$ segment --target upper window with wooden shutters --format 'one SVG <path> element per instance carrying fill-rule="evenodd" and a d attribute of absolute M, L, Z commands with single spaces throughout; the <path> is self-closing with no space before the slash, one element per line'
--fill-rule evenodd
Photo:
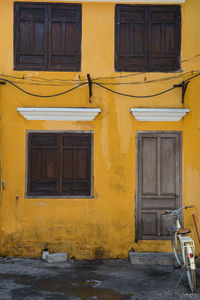
<path fill-rule="evenodd" d="M 179 5 L 116 5 L 115 18 L 115 67 L 116 71 L 133 71 L 166 72 L 177 71 L 180 67 L 180 57 L 181 35 L 181 11 Z"/>
<path fill-rule="evenodd" d="M 81 4 L 54 4 L 32 3 L 16 2 L 14 7 L 15 15 L 14 49 L 15 58 L 14 67 L 17 70 L 38 70 L 61 71 L 80 71 L 81 67 Z"/>

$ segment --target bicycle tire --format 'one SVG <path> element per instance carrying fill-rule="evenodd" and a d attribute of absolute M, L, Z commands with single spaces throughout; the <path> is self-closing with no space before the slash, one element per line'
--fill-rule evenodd
<path fill-rule="evenodd" d="M 190 254 L 186 253 L 186 270 L 189 286 L 192 292 L 195 292 L 196 288 L 196 273 L 195 269 L 191 269 L 190 264 L 190 258 L 187 256 Z"/>
<path fill-rule="evenodd" d="M 179 240 L 177 238 L 177 245 L 175 245 L 175 237 L 174 233 L 171 237 L 172 246 L 175 258 L 178 265 L 180 268 L 183 264 L 182 254 L 181 252 Z"/>

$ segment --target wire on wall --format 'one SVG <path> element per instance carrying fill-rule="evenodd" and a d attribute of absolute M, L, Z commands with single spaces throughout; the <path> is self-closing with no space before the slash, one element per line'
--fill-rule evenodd
<path fill-rule="evenodd" d="M 24 93 L 29 95 L 31 96 L 43 98 L 50 98 L 60 96 L 68 93 L 84 85 L 88 84 L 88 82 L 83 82 L 77 85 L 72 88 L 62 92 L 55 94 L 49 95 L 45 95 L 35 94 L 27 91 L 17 85 L 12 81 L 8 80 L 9 79 L 0 78 L 1 83 L 2 82 L 6 82 L 10 84 Z M 100 83 L 93 81 L 91 81 L 91 83 L 98 86 L 115 94 L 127 97 L 136 98 L 149 98 L 158 96 L 166 93 L 169 92 L 177 87 L 177 85 L 174 86 L 168 89 L 154 94 L 148 95 L 132 95 L 115 91 L 105 86 L 105 84 Z M 183 81 L 183 83 L 189 82 L 191 80 L 199 76 L 200 76 L 200 72 L 198 72 L 198 73 L 190 77 Z M 163 79 L 152 81 L 155 82 L 162 81 L 164 78 Z M 174 79 L 176 77 L 174 77 L 170 79 Z"/>
<path fill-rule="evenodd" d="M 159 82 L 171 80 L 177 79 L 190 74 L 191 75 L 195 73 L 196 72 L 197 72 L 198 75 L 200 71 L 198 70 L 196 71 L 190 71 L 176 76 L 165 77 L 158 79 L 142 81 L 125 82 L 113 82 L 115 83 L 109 82 L 96 82 L 103 85 L 132 85 L 137 84 L 135 85 L 142 84 L 146 84 Z"/>
<path fill-rule="evenodd" d="M 139 96 L 127 94 L 123 93 L 117 92 L 113 90 L 98 83 L 94 82 L 92 83 L 99 86 L 100 86 L 100 87 L 109 91 L 116 94 L 123 96 L 135 98 L 149 98 L 158 96 L 168 92 L 176 88 L 174 87 L 170 88 L 164 91 L 151 95 L 142 95 L 144 96 L 138 95 Z"/>
<path fill-rule="evenodd" d="M 95 84 L 99 86 L 104 89 L 105 89 L 113 93 L 123 96 L 134 98 L 149 98 L 158 96 L 166 93 L 171 91 L 177 87 L 177 85 L 172 87 L 168 89 L 155 94 L 149 95 L 142 95 L 144 96 L 139 95 L 135 96 L 137 95 L 132 95 L 118 92 L 111 89 L 107 87 L 106 87 L 103 85 L 96 82 L 93 82 L 93 84 Z M 193 79 L 199 76 L 200 76 L 200 73 L 199 73 L 185 80 L 184 82 L 188 82 Z"/>
<path fill-rule="evenodd" d="M 183 62 L 181 63 L 186 62 L 192 60 L 198 57 L 200 57 L 200 53 L 199 53 L 195 55 L 186 59 L 181 60 L 180 62 Z"/>
<path fill-rule="evenodd" d="M 55 78 L 51 79 L 45 78 L 38 76 L 37 77 L 33 76 L 29 77 L 30 76 L 17 76 L 2 74 L 0 74 L 0 77 L 4 77 L 13 79 L 22 80 L 27 80 L 29 82 L 56 82 L 61 83 L 72 82 L 70 83 L 79 82 L 87 82 L 87 79 L 65 79 Z"/>
<path fill-rule="evenodd" d="M 73 86 L 76 84 L 84 83 L 88 83 L 88 79 L 83 79 L 79 81 L 70 79 L 69 80 L 53 79 L 46 79 L 46 80 L 43 78 L 39 79 L 39 77 L 33 80 L 32 79 L 36 77 L 27 78 L 25 77 L 19 77 L 8 75 L 4 75 L 0 74 L 0 77 L 6 77 L 15 79 L 16 80 L 12 80 L 6 79 L 13 83 L 18 84 L 28 85 L 43 86 Z M 188 72 L 182 73 L 176 76 L 171 76 L 165 77 L 158 79 L 149 80 L 141 81 L 121 82 L 101 82 L 97 81 L 97 83 L 104 85 L 134 85 L 145 84 L 154 83 L 173 80 L 181 78 L 188 75 L 192 75 L 195 73 L 199 74 L 200 70 L 193 70 Z M 128 77 L 129 75 L 131 76 L 134 74 L 130 74 L 128 75 L 124 75 Z M 144 74 L 146 73 L 139 73 L 136 75 Z M 94 81 L 93 82 L 97 80 L 96 78 L 92 80 Z M 4 79 L 0 79 L 4 81 L 6 80 Z M 117 77 L 115 78 L 119 78 L 121 77 Z"/>
<path fill-rule="evenodd" d="M 80 84 L 70 89 L 56 94 L 48 95 L 41 95 L 32 93 L 25 90 L 20 87 L 11 81 L 9 80 L 0 78 L 0 80 L 1 80 L 10 84 L 24 93 L 29 95 L 32 96 L 36 97 L 45 98 L 55 97 L 66 94 L 82 86 L 87 84 L 87 82 L 83 83 Z"/>

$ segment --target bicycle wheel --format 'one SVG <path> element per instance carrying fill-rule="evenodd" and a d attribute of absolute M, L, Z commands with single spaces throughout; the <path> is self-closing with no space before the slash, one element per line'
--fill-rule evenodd
<path fill-rule="evenodd" d="M 173 251 L 176 259 L 176 261 L 179 267 L 181 267 L 183 264 L 182 254 L 180 244 L 178 238 L 175 238 L 176 233 L 174 233 L 173 235 L 172 233 L 171 239 Z"/>
<path fill-rule="evenodd" d="M 190 262 L 189 254 L 187 252 L 186 254 L 186 270 L 189 286 L 192 292 L 194 292 L 196 289 L 196 274 L 195 269 L 191 269 Z"/>

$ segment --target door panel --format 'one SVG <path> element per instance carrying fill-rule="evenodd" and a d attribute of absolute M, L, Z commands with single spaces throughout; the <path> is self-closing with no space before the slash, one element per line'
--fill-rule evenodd
<path fill-rule="evenodd" d="M 163 223 L 163 218 L 158 214 L 163 210 L 180 208 L 181 198 L 181 132 L 145 132 L 137 134 L 137 194 L 136 217 L 136 240 L 153 239 L 170 239 Z"/>
<path fill-rule="evenodd" d="M 145 138 L 144 140 L 143 138 L 142 153 L 142 161 L 143 159 L 142 168 L 142 194 L 156 194 L 157 192 L 157 186 L 155 178 L 157 177 L 157 139 L 155 138 Z"/>
<path fill-rule="evenodd" d="M 176 139 L 171 137 L 172 138 L 162 138 L 161 136 L 160 141 L 160 164 L 161 162 L 160 171 L 160 185 L 161 191 L 160 189 L 161 194 L 175 194 L 176 192 Z"/>

